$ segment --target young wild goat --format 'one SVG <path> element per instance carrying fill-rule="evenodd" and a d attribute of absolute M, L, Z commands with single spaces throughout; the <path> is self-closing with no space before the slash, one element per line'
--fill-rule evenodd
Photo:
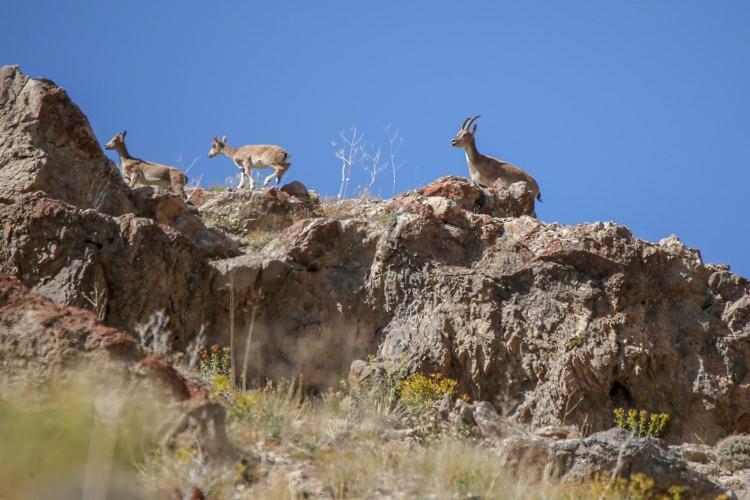
<path fill-rule="evenodd" d="M 526 182 L 534 197 L 541 201 L 540 189 L 534 178 L 521 169 L 504 161 L 479 153 L 475 143 L 475 136 L 477 129 L 475 122 L 481 115 L 471 118 L 467 118 L 456 135 L 451 141 L 452 146 L 464 149 L 471 178 L 475 181 L 489 186 L 498 181 L 507 187 L 516 182 L 521 181 Z"/>
<path fill-rule="evenodd" d="M 284 173 L 289 169 L 291 155 L 281 147 L 273 145 L 250 145 L 234 148 L 228 145 L 225 136 L 221 138 L 214 137 L 208 155 L 210 159 L 221 153 L 230 158 L 241 171 L 241 181 L 236 189 L 242 189 L 247 178 L 251 191 L 255 187 L 251 169 L 258 169 L 273 168 L 274 172 L 265 178 L 263 186 L 267 186 L 269 182 L 275 178 L 278 185 Z"/>
<path fill-rule="evenodd" d="M 151 185 L 169 189 L 176 195 L 186 198 L 184 190 L 187 180 L 187 175 L 177 168 L 162 165 L 135 158 L 130 155 L 125 144 L 126 131 L 122 131 L 114 136 L 104 147 L 108 150 L 115 150 L 119 154 L 122 172 L 129 187 L 133 188 L 136 184 Z"/>

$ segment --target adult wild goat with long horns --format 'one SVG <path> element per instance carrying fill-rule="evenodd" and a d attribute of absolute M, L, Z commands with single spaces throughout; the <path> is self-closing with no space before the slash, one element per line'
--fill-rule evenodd
<path fill-rule="evenodd" d="M 459 131 L 451 141 L 451 145 L 465 150 L 467 162 L 471 179 L 482 184 L 490 186 L 499 180 L 506 188 L 516 182 L 525 181 L 535 198 L 541 201 L 540 189 L 535 179 L 522 169 L 504 161 L 479 153 L 475 143 L 475 137 L 477 129 L 475 122 L 481 115 L 477 115 L 464 121 Z"/>

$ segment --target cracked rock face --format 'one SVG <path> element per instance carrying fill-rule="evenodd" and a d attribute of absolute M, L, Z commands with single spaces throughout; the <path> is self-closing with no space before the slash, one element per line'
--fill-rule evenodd
<path fill-rule="evenodd" d="M 51 196 L 81 208 L 94 208 L 108 214 L 119 215 L 133 211 L 126 186 L 113 163 L 105 157 L 86 117 L 70 99 L 65 91 L 48 80 L 31 78 L 22 74 L 17 66 L 5 66 L 0 69 L 0 198 L 11 202 L 27 192 L 44 191 Z"/>
<path fill-rule="evenodd" d="M 749 432 L 750 402 L 746 378 L 750 353 L 748 315 L 748 281 L 719 267 L 702 265 L 691 250 L 671 240 L 662 246 L 635 239 L 625 227 L 609 223 L 586 224 L 570 227 L 544 223 L 527 218 L 481 220 L 468 212 L 462 227 L 417 217 L 400 217 L 397 226 L 380 241 L 368 284 L 371 301 L 379 300 L 389 319 L 380 331 L 379 355 L 386 358 L 405 359 L 411 371 L 439 372 L 459 380 L 459 389 L 478 399 L 490 400 L 504 416 L 538 426 L 564 424 L 586 425 L 597 431 L 611 426 L 615 407 L 636 408 L 669 413 L 673 416 L 669 440 L 713 442 L 730 432 Z"/>
<path fill-rule="evenodd" d="M 155 315 L 164 314 L 168 319 L 167 329 L 173 334 L 172 343 L 185 346 L 205 322 L 204 315 L 207 289 L 204 284 L 211 271 L 201 250 L 187 237 L 171 227 L 159 225 L 150 219 L 136 217 L 132 214 L 114 218 L 91 209 L 83 210 L 40 193 L 20 197 L 16 203 L 0 207 L 0 270 L 17 277 L 28 287 L 62 305 L 92 308 L 110 325 L 135 333 Z"/>

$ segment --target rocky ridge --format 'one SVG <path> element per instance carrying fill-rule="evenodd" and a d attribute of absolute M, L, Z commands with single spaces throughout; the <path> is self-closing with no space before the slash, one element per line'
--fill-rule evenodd
<path fill-rule="evenodd" d="M 750 432 L 749 351 L 750 283 L 726 267 L 702 263 L 699 253 L 670 236 L 657 244 L 638 240 L 623 226 L 608 222 L 565 226 L 533 219 L 533 200 L 525 184 L 484 187 L 463 178 L 446 177 L 387 201 L 362 204 L 354 217 L 332 212 L 314 195 L 297 185 L 265 191 L 212 193 L 194 189 L 195 208 L 169 194 L 149 188 L 129 190 L 99 146 L 84 115 L 60 88 L 49 81 L 29 78 L 8 66 L 0 69 L 0 270 L 13 277 L 13 301 L 4 293 L 3 304 L 14 303 L 27 288 L 57 304 L 92 309 L 133 359 L 141 356 L 130 339 L 157 314 L 165 318 L 171 346 L 182 351 L 202 333 L 213 343 L 231 346 L 238 366 L 250 335 L 248 373 L 251 379 L 300 377 L 310 386 L 322 388 L 335 384 L 355 360 L 374 355 L 377 363 L 397 363 L 408 373 L 439 373 L 458 381 L 458 391 L 489 406 L 499 419 L 536 428 L 565 425 L 589 433 L 609 430 L 615 407 L 634 408 L 670 413 L 671 423 L 663 445 L 635 442 L 631 463 L 665 463 L 664 485 L 673 480 L 691 484 L 695 494 L 716 494 L 722 488 L 674 451 L 665 459 L 659 450 L 689 442 L 713 445 L 726 436 Z M 542 474 L 571 481 L 595 472 L 576 472 L 599 442 L 592 436 L 568 444 L 556 438 L 525 437 L 504 443 L 508 464 L 530 452 L 538 463 L 554 463 L 563 455 L 567 465 Z M 2 343 L 3 370 L 14 370 L 15 359 L 35 359 L 36 351 L 21 352 L 17 342 Z M 611 469 L 611 455 L 622 446 L 622 436 L 612 434 L 607 459 L 597 459 L 603 473 Z M 263 245 L 247 245 L 247 232 L 257 230 L 273 233 Z M 23 334 L 5 322 L 4 339 Z M 92 197 L 91 185 L 101 186 Z"/>

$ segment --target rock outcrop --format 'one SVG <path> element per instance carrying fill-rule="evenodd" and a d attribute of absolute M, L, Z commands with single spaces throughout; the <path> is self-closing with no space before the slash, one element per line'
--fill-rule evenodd
<path fill-rule="evenodd" d="M 355 359 L 370 355 L 408 372 L 441 373 L 458 381 L 458 391 L 484 403 L 471 408 L 472 421 L 491 434 L 494 411 L 504 421 L 547 430 L 532 443 L 519 440 L 517 455 L 529 446 L 554 462 L 570 456 L 610 463 L 618 444 L 601 444 L 601 437 L 572 438 L 570 428 L 583 434 L 610 429 L 615 407 L 670 413 L 665 441 L 675 445 L 703 442 L 710 447 L 725 436 L 750 432 L 750 282 L 723 266 L 703 264 L 699 253 L 672 236 L 656 244 L 634 238 L 627 228 L 610 222 L 564 226 L 535 220 L 531 195 L 525 184 L 486 187 L 462 178 L 445 177 L 388 201 L 340 204 L 334 214 L 298 183 L 271 190 L 216 193 L 190 191 L 201 204 L 197 211 L 175 197 L 146 188 L 129 191 L 101 151 L 84 116 L 53 83 L 23 77 L 14 66 L 0 70 L 0 269 L 56 303 L 93 309 L 105 324 L 133 335 L 157 316 L 175 349 L 184 349 L 202 330 L 209 342 L 231 346 L 236 366 L 246 368 L 251 379 L 300 377 L 307 385 L 322 387 L 335 383 Z M 684 471 L 650 441 L 638 442 L 627 456 L 632 472 L 646 463 L 672 470 L 698 494 L 715 494 L 714 486 Z M 240 248 L 226 234 L 206 227 L 203 222 L 241 232 L 251 228 L 271 235 L 261 246 Z M 101 179 L 107 194 L 101 204 L 87 197 L 93 180 Z M 554 478 L 575 477 L 577 459 L 556 471 Z M 700 449 L 679 449 L 686 461 L 701 455 Z"/>
<path fill-rule="evenodd" d="M 227 451 L 224 408 L 209 399 L 206 390 L 181 376 L 165 358 L 143 352 L 132 337 L 121 331 L 102 325 L 94 313 L 82 309 L 59 306 L 44 298 L 30 292 L 18 281 L 0 272 L 0 364 L 4 387 L 35 388 L 48 386 L 50 382 L 60 382 L 88 368 L 97 371 L 96 381 L 107 392 L 117 391 L 124 398 L 131 398 L 130 404 L 142 404 L 143 391 L 154 391 L 159 397 L 149 401 L 162 405 L 161 421 L 151 423 L 154 429 L 163 426 L 166 431 L 165 444 L 172 445 L 197 439 L 206 452 L 217 454 Z"/>
<path fill-rule="evenodd" d="M 505 217 L 534 216 L 534 197 L 525 182 L 518 182 L 507 188 L 500 184 L 490 187 L 484 186 L 465 178 L 450 176 L 441 178 L 422 188 L 399 195 L 386 204 L 386 211 L 402 211 L 418 214 L 425 218 L 435 218 L 451 224 L 462 224 L 465 212 L 500 218 Z"/>
<path fill-rule="evenodd" d="M 387 314 L 388 322 L 380 327 L 379 356 L 405 360 L 412 371 L 439 372 L 457 379 L 462 389 L 477 399 L 488 399 L 506 416 L 536 425 L 588 423 L 595 431 L 609 427 L 614 407 L 641 408 L 669 413 L 674 417 L 669 436 L 675 440 L 703 439 L 712 443 L 730 431 L 747 432 L 750 408 L 745 375 L 748 371 L 748 281 L 717 266 L 705 266 L 682 244 L 656 245 L 635 239 L 626 228 L 608 222 L 569 227 L 547 224 L 528 218 L 479 220 L 475 214 L 467 214 L 463 227 L 435 222 L 419 217 L 400 217 L 398 223 L 380 242 L 368 281 L 368 295 Z"/>
<path fill-rule="evenodd" d="M 91 308 L 109 325 L 135 333 L 156 314 L 164 314 L 169 322 L 165 327 L 173 334 L 172 342 L 177 346 L 185 346 L 206 321 L 204 304 L 208 301 L 205 281 L 212 273 L 201 250 L 187 237 L 171 227 L 156 224 L 152 219 L 140 218 L 130 214 L 114 218 L 91 209 L 82 210 L 38 192 L 20 197 L 16 203 L 0 207 L 0 270 L 17 277 L 28 287 L 60 304 Z"/>
<path fill-rule="evenodd" d="M 159 224 L 171 226 L 186 235 L 201 251 L 207 258 L 226 258 L 240 255 L 239 243 L 219 228 L 208 227 L 198 214 L 198 210 L 193 206 L 188 205 L 181 197 L 161 188 L 147 187 L 133 189 L 130 197 L 134 202 L 139 216 L 153 219 Z"/>
<path fill-rule="evenodd" d="M 11 202 L 27 192 L 44 191 L 52 197 L 82 208 L 93 208 L 111 215 L 119 215 L 133 211 L 127 188 L 113 163 L 104 155 L 86 117 L 70 99 L 65 91 L 48 80 L 31 78 L 22 74 L 17 66 L 0 67 L 0 198 Z"/>
<path fill-rule="evenodd" d="M 237 230 L 280 230 L 291 225 L 295 222 L 313 216 L 315 207 L 315 200 L 301 183 L 296 182 L 285 185 L 280 189 L 226 191 L 214 194 L 198 208 L 204 218 L 215 223 L 220 226 L 235 225 Z"/>

